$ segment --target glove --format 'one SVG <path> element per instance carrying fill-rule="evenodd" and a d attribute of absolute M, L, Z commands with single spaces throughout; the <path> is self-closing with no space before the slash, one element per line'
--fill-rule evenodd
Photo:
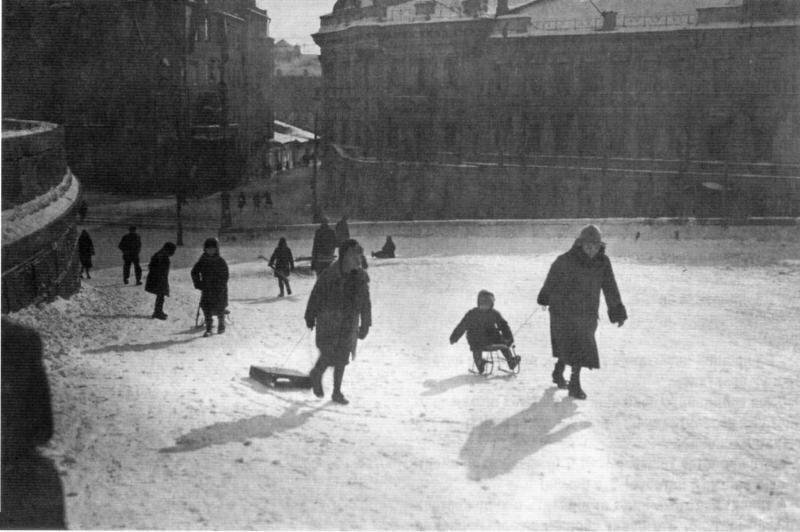
<path fill-rule="evenodd" d="M 309 330 L 313 330 L 315 324 L 313 319 L 309 319 L 311 320 L 306 320 L 306 325 Z"/>
<path fill-rule="evenodd" d="M 627 320 L 628 316 L 627 315 L 626 309 L 623 304 L 620 303 L 614 307 L 608 309 L 608 313 L 609 319 L 612 323 L 617 323 L 621 327 L 623 323 Z"/>
<path fill-rule="evenodd" d="M 358 338 L 361 340 L 365 339 L 368 334 L 369 330 L 369 326 L 366 326 L 362 325 L 359 330 L 358 334 Z"/>

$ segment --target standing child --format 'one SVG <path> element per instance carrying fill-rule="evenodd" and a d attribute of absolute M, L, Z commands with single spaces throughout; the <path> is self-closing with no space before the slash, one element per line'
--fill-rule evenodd
<path fill-rule="evenodd" d="M 506 360 L 510 369 L 515 369 L 520 362 L 521 357 L 513 355 L 509 347 L 514 343 L 513 335 L 506 321 L 498 311 L 494 309 L 495 298 L 493 293 L 482 289 L 478 294 L 477 301 L 478 306 L 468 311 L 461 321 L 453 331 L 450 337 L 450 343 L 455 344 L 465 332 L 478 373 L 483 374 L 485 365 L 482 354 L 486 347 L 498 345 Z"/>
<path fill-rule="evenodd" d="M 225 313 L 228 303 L 228 296 L 227 285 L 229 274 L 227 263 L 219 254 L 219 245 L 216 238 L 208 238 L 204 244 L 204 252 L 191 271 L 191 275 L 195 288 L 201 290 L 200 306 L 205 318 L 205 337 L 212 336 L 213 315 L 218 317 L 218 334 L 225 333 Z"/>
<path fill-rule="evenodd" d="M 292 253 L 287 244 L 286 239 L 282 237 L 270 258 L 269 263 L 269 267 L 273 268 L 274 275 L 278 280 L 280 293 L 279 297 L 284 297 L 284 286 L 286 291 L 290 296 L 292 293 L 289 281 L 290 272 L 294 269 L 294 262 Z"/>
<path fill-rule="evenodd" d="M 557 359 L 552 375 L 553 382 L 560 388 L 568 388 L 570 397 L 583 400 L 587 397 L 580 384 L 580 371 L 582 367 L 599 368 L 599 358 L 595 337 L 598 321 L 599 300 L 601 289 L 605 297 L 610 321 L 621 327 L 627 319 L 627 312 L 621 300 L 610 261 L 606 254 L 599 229 L 592 224 L 582 229 L 570 250 L 558 257 L 551 267 L 537 300 L 540 305 L 549 306 L 552 355 Z M 566 365 L 571 365 L 571 377 L 569 383 L 564 380 L 563 373 Z"/>

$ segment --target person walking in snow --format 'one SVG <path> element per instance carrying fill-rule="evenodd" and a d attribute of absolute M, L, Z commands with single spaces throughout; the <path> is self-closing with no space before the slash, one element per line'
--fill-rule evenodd
<path fill-rule="evenodd" d="M 118 246 L 123 254 L 123 280 L 125 284 L 128 284 L 131 266 L 133 266 L 136 281 L 136 285 L 142 285 L 141 281 L 142 271 L 140 266 L 139 257 L 141 246 L 141 240 L 139 234 L 136 234 L 136 226 L 129 226 L 129 233 L 123 236 Z"/>
<path fill-rule="evenodd" d="M 284 297 L 284 286 L 288 295 L 292 294 L 289 282 L 289 277 L 292 270 L 294 270 L 294 261 L 292 253 L 287 244 L 286 239 L 282 237 L 279 241 L 278 245 L 274 250 L 269 260 L 269 267 L 273 268 L 274 276 L 278 279 L 279 289 L 279 297 Z"/>
<path fill-rule="evenodd" d="M 204 244 L 204 252 L 191 270 L 191 277 L 195 288 L 201 291 L 200 307 L 203 313 L 205 321 L 205 330 L 204 337 L 212 336 L 213 316 L 217 316 L 218 322 L 217 333 L 221 334 L 225 332 L 225 315 L 228 303 L 228 296 L 227 285 L 229 274 L 227 263 L 219 254 L 219 244 L 216 238 L 208 238 Z"/>
<path fill-rule="evenodd" d="M 246 204 L 246 197 L 244 192 L 240 192 L 238 199 L 237 205 L 241 214 Z"/>
<path fill-rule="evenodd" d="M 253 195 L 253 199 L 252 199 L 254 211 L 259 211 L 261 207 L 261 198 L 260 194 L 257 190 Z"/>
<path fill-rule="evenodd" d="M 337 240 L 335 230 L 329 227 L 327 218 L 323 217 L 321 221 L 320 227 L 316 230 L 312 247 L 312 252 L 311 269 L 316 273 L 317 277 L 334 261 L 337 244 Z"/>
<path fill-rule="evenodd" d="M 452 332 L 450 338 L 450 343 L 455 344 L 465 332 L 478 374 L 483 374 L 485 367 L 482 352 L 488 348 L 497 348 L 502 352 L 507 362 L 509 369 L 514 370 L 520 362 L 520 357 L 513 355 L 509 346 L 513 345 L 514 339 L 507 322 L 498 311 L 494 308 L 495 298 L 494 294 L 486 290 L 481 290 L 477 297 L 477 307 L 468 311 Z"/>
<path fill-rule="evenodd" d="M 84 270 L 86 273 L 86 278 L 91 280 L 90 270 L 93 265 L 92 261 L 92 257 L 95 253 L 95 252 L 92 240 L 90 236 L 86 230 L 83 229 L 78 239 L 78 251 L 81 268 L 80 274 L 82 279 Z"/>
<path fill-rule="evenodd" d="M 169 285 L 170 257 L 173 256 L 176 250 L 176 246 L 173 242 L 168 242 L 163 245 L 161 249 L 152 256 L 148 268 L 148 273 L 145 284 L 145 291 L 156 295 L 154 311 L 151 317 L 154 319 L 166 320 L 168 315 L 163 312 L 164 298 L 169 296 Z"/>
<path fill-rule="evenodd" d="M 538 304 L 549 308 L 552 355 L 558 359 L 552 373 L 552 380 L 560 389 L 569 389 L 569 396 L 578 399 L 586 399 L 580 380 L 581 368 L 599 368 L 599 358 L 595 337 L 597 327 L 600 291 L 604 293 L 610 321 L 621 327 L 627 319 L 627 313 L 620 297 L 610 260 L 606 254 L 600 231 L 594 224 L 583 228 L 569 251 L 559 256 L 552 265 L 537 299 Z M 563 373 L 566 365 L 571 366 L 571 377 L 569 383 L 564 380 Z"/>
<path fill-rule="evenodd" d="M 351 239 L 342 243 L 339 252 L 339 260 L 320 273 L 310 295 L 305 313 L 306 326 L 310 329 L 316 328 L 316 344 L 319 350 L 319 358 L 310 373 L 314 394 L 318 397 L 323 397 L 322 377 L 328 366 L 334 366 L 332 401 L 342 404 L 350 403 L 342 393 L 341 388 L 345 369 L 351 357 L 355 360 L 357 340 L 366 338 L 371 326 L 371 304 L 369 292 L 369 276 L 361 267 L 361 257 L 364 251 L 356 240 Z"/>

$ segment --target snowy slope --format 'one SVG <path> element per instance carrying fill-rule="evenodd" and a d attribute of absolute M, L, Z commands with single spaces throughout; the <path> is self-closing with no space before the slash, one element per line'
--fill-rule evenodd
<path fill-rule="evenodd" d="M 203 339 L 193 326 L 198 295 L 188 279 L 188 251 L 173 270 L 167 322 L 150 320 L 152 297 L 137 287 L 120 285 L 118 266 L 98 271 L 75 298 L 11 315 L 18 320 L 37 325 L 46 336 L 58 431 L 47 451 L 63 472 L 70 528 L 313 529 L 459 528 L 792 529 L 800 526 L 799 392 L 793 367 L 800 347 L 800 245 L 796 242 L 719 241 L 640 243 L 647 251 L 633 253 L 633 244 L 610 239 L 610 254 L 631 319 L 621 330 L 609 324 L 602 309 L 598 338 L 603 369 L 585 374 L 586 402 L 572 401 L 549 384 L 551 365 L 547 316 L 535 306 L 536 293 L 564 240 L 506 240 L 507 255 L 486 254 L 483 240 L 466 253 L 464 241 L 440 236 L 433 241 L 398 241 L 407 258 L 370 263 L 375 325 L 345 375 L 346 408 L 314 397 L 309 391 L 273 390 L 248 379 L 250 364 L 281 364 L 308 370 L 315 352 L 301 320 L 312 278 L 293 276 L 294 296 L 278 300 L 276 284 L 247 247 L 224 249 L 233 260 L 230 294 L 233 323 L 226 334 Z M 519 377 L 487 379 L 467 374 L 470 356 L 464 340 L 450 347 L 447 336 L 483 287 L 495 291 L 499 308 L 514 329 L 531 317 L 516 335 L 523 366 Z M 742 256 L 742 247 L 758 250 L 758 257 Z M 416 246 L 439 255 L 417 256 Z"/>

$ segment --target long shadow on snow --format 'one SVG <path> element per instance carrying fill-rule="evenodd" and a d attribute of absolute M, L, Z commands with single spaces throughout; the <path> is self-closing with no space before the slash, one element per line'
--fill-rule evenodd
<path fill-rule="evenodd" d="M 122 344 L 112 345 L 84 351 L 87 354 L 94 354 L 118 352 L 141 352 L 151 350 L 157 350 L 167 348 L 172 346 L 191 342 L 202 337 L 198 335 L 197 337 L 190 338 L 179 340 L 170 340 L 160 341 L 143 344 Z"/>
<path fill-rule="evenodd" d="M 152 319 L 151 315 L 145 314 L 129 314 L 117 313 L 115 314 L 82 314 L 81 317 L 91 318 L 114 319 Z"/>
<path fill-rule="evenodd" d="M 463 385 L 478 385 L 488 383 L 494 380 L 510 380 L 515 375 L 507 374 L 490 378 L 480 375 L 466 374 L 463 374 L 441 380 L 437 380 L 429 379 L 424 381 L 423 384 L 428 389 L 420 395 L 425 396 L 429 396 L 438 395 Z"/>
<path fill-rule="evenodd" d="M 253 305 L 270 303 L 274 303 L 280 301 L 285 301 L 298 302 L 297 298 L 298 294 L 292 293 L 294 294 L 283 297 L 275 296 L 269 296 L 257 298 L 241 298 L 237 299 L 235 298 L 230 299 L 231 302 L 236 302 L 247 303 Z"/>
<path fill-rule="evenodd" d="M 266 438 L 278 433 L 294 429 L 300 427 L 318 411 L 322 410 L 325 406 L 300 412 L 301 404 L 292 404 L 279 417 L 265 414 L 237 421 L 216 423 L 203 428 L 195 429 L 176 439 L 176 446 L 161 448 L 159 453 L 171 453 L 195 451 L 206 447 L 234 442 L 242 442 L 254 438 Z"/>
<path fill-rule="evenodd" d="M 571 423 L 554 432 L 550 432 L 564 420 L 574 415 L 577 410 L 577 404 L 570 398 L 565 397 L 559 402 L 552 401 L 557 388 L 551 387 L 545 391 L 541 399 L 524 410 L 497 424 L 492 420 L 487 420 L 473 428 L 466 442 L 460 452 L 460 458 L 465 461 L 469 469 L 468 478 L 475 481 L 491 478 L 508 473 L 522 460 L 540 450 L 545 446 L 559 441 L 574 433 L 592 426 L 590 422 Z"/>

